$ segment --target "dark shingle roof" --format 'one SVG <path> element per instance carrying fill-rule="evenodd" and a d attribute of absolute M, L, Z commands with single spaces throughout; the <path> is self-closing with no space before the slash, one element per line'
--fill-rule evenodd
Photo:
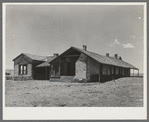
<path fill-rule="evenodd" d="M 74 47 L 72 47 L 73 49 L 78 50 L 78 51 L 83 53 L 89 56 L 95 60 L 103 64 L 107 64 L 121 67 L 135 69 L 139 69 L 130 64 L 122 60 L 114 58 L 115 57 L 110 57 L 99 55 L 99 54 L 88 51 L 85 51 L 85 50 Z"/>
<path fill-rule="evenodd" d="M 36 66 L 37 67 L 45 67 L 50 66 L 50 62 L 56 57 L 54 56 L 50 56 L 46 57 L 47 59 L 48 60 Z"/>

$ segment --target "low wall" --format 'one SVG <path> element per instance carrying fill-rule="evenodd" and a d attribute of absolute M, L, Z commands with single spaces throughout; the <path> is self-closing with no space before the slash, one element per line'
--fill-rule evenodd
<path fill-rule="evenodd" d="M 15 76 L 13 77 L 14 81 L 18 81 L 31 80 L 33 79 L 32 76 Z"/>

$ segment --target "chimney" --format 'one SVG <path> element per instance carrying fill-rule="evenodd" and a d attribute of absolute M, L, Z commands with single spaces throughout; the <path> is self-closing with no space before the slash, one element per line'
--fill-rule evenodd
<path fill-rule="evenodd" d="M 109 53 L 106 53 L 106 56 L 109 57 Z"/>
<path fill-rule="evenodd" d="M 83 45 L 83 50 L 87 51 L 85 50 L 87 50 L 87 46 L 85 45 Z"/>
<path fill-rule="evenodd" d="M 58 53 L 54 53 L 53 55 L 54 57 L 58 57 L 60 55 Z"/>
<path fill-rule="evenodd" d="M 115 58 L 118 59 L 118 54 L 115 54 Z"/>
<path fill-rule="evenodd" d="M 120 58 L 119 56 L 119 60 L 122 60 L 121 56 Z"/>

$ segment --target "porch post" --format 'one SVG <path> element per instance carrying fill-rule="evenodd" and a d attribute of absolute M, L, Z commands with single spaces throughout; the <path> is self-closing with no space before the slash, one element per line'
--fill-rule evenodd
<path fill-rule="evenodd" d="M 46 81 L 47 79 L 47 67 L 45 67 L 46 69 Z"/>
<path fill-rule="evenodd" d="M 101 65 L 99 63 L 99 76 L 98 81 L 101 82 Z M 86 76 L 87 76 L 87 72 L 86 71 Z M 88 69 L 87 68 L 87 70 L 88 70 Z M 87 78 L 87 77 L 86 77 L 86 78 Z"/>
<path fill-rule="evenodd" d="M 138 70 L 138 78 L 139 76 L 139 68 Z"/>
<path fill-rule="evenodd" d="M 134 68 L 133 70 L 133 78 L 134 76 Z"/>

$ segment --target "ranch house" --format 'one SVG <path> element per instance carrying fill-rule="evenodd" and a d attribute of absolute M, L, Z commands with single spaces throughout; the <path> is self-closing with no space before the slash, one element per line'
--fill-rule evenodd
<path fill-rule="evenodd" d="M 82 79 L 86 81 L 87 82 L 103 82 L 123 77 L 130 77 L 130 69 L 137 70 L 139 74 L 139 69 L 128 63 L 122 60 L 122 58 L 116 54 L 113 57 L 109 56 L 109 52 L 108 54 L 107 52 L 105 56 L 94 53 L 87 50 L 87 46 L 83 45 L 82 49 L 74 47 L 71 47 L 60 55 L 56 54 L 53 55 L 55 56 L 38 56 L 27 54 L 22 54 L 17 57 L 13 60 L 14 62 L 14 67 L 16 79 L 21 77 L 22 78 L 26 77 L 29 79 L 31 78 L 35 80 L 46 80 L 57 79 L 61 79 L 64 77 L 70 79 Z"/>

